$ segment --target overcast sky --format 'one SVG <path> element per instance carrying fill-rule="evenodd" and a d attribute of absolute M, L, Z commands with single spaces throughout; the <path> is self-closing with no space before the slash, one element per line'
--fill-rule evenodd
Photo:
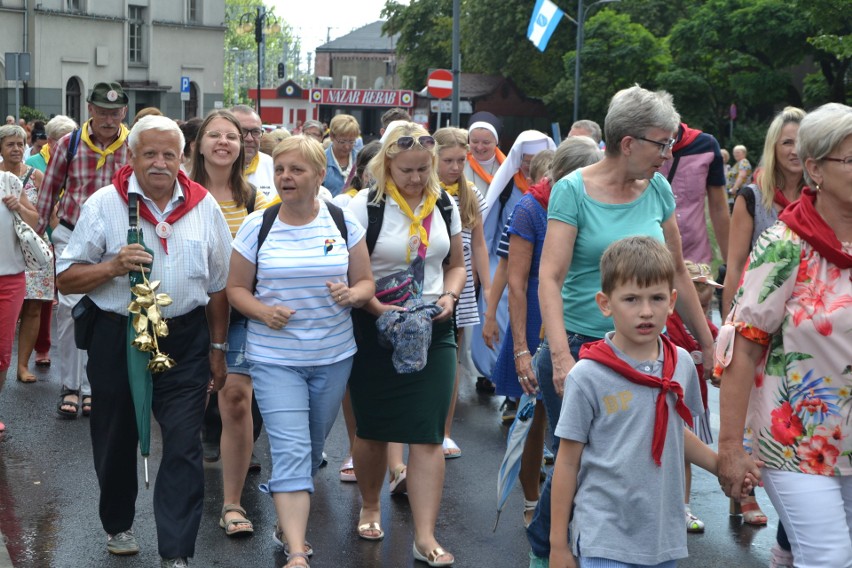
<path fill-rule="evenodd" d="M 381 12 L 385 4 L 385 0 L 265 0 L 265 4 L 270 8 L 274 7 L 274 13 L 288 23 L 293 29 L 294 35 L 301 38 L 301 47 L 303 66 L 308 52 L 313 54 L 318 46 L 347 34 L 353 30 L 381 19 Z M 408 0 L 396 0 L 402 4 L 408 4 Z"/>

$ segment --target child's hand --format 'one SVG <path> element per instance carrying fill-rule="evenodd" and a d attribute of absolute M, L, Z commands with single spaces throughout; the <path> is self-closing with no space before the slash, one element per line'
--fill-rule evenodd
<path fill-rule="evenodd" d="M 751 471 L 747 472 L 744 478 L 740 494 L 737 498 L 737 500 L 742 500 L 749 496 L 755 487 L 762 486 L 762 481 L 760 471 Z M 761 468 L 764 466 L 764 462 L 755 458 L 754 461 L 756 468 Z"/>
<path fill-rule="evenodd" d="M 576 568 L 577 566 L 576 562 L 571 550 L 566 544 L 562 546 L 551 546 L 551 550 L 549 560 L 549 568 Z"/>

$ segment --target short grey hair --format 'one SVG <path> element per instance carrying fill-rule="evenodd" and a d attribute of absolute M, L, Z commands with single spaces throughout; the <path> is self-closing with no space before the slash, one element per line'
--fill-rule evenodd
<path fill-rule="evenodd" d="M 824 158 L 836 149 L 847 137 L 852 136 L 852 107 L 839 103 L 827 103 L 806 115 L 801 121 L 797 139 L 797 153 L 803 165 L 807 159 L 819 160 Z M 810 177 L 806 168 L 804 168 L 804 176 L 809 186 L 814 186 L 814 180 Z"/>
<path fill-rule="evenodd" d="M 134 153 L 140 141 L 140 134 L 149 130 L 154 130 L 164 132 L 175 132 L 179 137 L 178 155 L 182 155 L 185 144 L 185 139 L 183 133 L 177 123 L 173 120 L 165 116 L 157 115 L 149 115 L 142 118 L 132 127 L 128 136 L 128 146 Z"/>
<path fill-rule="evenodd" d="M 592 139 L 596 142 L 600 142 L 602 138 L 602 133 L 601 128 L 597 122 L 585 119 L 583 120 L 579 120 L 573 123 L 570 130 L 577 128 L 587 131 Z"/>
<path fill-rule="evenodd" d="M 551 166 L 550 179 L 555 183 L 575 170 L 598 162 L 603 158 L 603 154 L 594 139 L 586 136 L 572 136 L 565 139 L 559 146 L 555 152 Z"/>
<path fill-rule="evenodd" d="M 48 121 L 48 122 L 45 126 L 45 130 L 48 138 L 55 140 L 60 140 L 62 137 L 71 132 L 78 127 L 77 123 L 69 117 L 64 115 L 57 115 Z"/>
<path fill-rule="evenodd" d="M 653 92 L 645 89 L 638 85 L 617 92 L 611 100 L 605 120 L 605 130 L 607 146 L 606 153 L 613 155 L 621 154 L 620 143 L 625 136 L 644 136 L 647 131 L 653 128 L 658 128 L 671 132 L 676 132 L 680 123 L 680 117 L 673 103 L 672 95 L 664 91 Z"/>
<path fill-rule="evenodd" d="M 20 126 L 16 124 L 8 124 L 6 125 L 0 126 L 0 142 L 8 137 L 18 137 L 22 139 L 26 145 L 28 136 L 25 130 Z"/>
<path fill-rule="evenodd" d="M 324 128 L 322 123 L 316 120 L 308 120 L 303 123 L 301 131 L 304 132 L 305 129 L 311 128 L 315 128 L 319 129 L 321 134 L 324 134 Z"/>
<path fill-rule="evenodd" d="M 235 114 L 243 114 L 254 115 L 260 118 L 259 116 L 253 108 L 247 105 L 239 104 L 232 107 L 230 111 Z"/>

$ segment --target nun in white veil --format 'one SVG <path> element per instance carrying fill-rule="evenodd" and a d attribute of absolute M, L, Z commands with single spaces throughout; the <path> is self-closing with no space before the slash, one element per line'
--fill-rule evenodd
<path fill-rule="evenodd" d="M 486 197 L 486 207 L 483 217 L 484 236 L 489 255 L 489 264 L 492 282 L 498 261 L 497 250 L 502 233 L 516 204 L 529 187 L 529 164 L 533 157 L 541 151 L 548 149 L 555 150 L 557 146 L 552 139 L 544 133 L 534 130 L 526 130 L 519 135 L 505 159 L 495 174 Z M 490 350 L 483 341 L 480 324 L 471 335 L 473 339 L 472 356 L 477 369 L 487 378 L 491 378 L 500 347 Z M 496 313 L 498 329 L 505 330 L 508 324 L 508 291 L 504 291 Z M 482 294 L 479 299 L 480 313 L 485 313 L 485 299 Z"/>

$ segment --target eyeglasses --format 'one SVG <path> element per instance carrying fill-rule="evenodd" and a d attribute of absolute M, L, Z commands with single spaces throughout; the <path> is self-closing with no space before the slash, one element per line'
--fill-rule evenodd
<path fill-rule="evenodd" d="M 356 140 L 344 140 L 336 138 L 333 138 L 333 141 L 337 144 L 338 144 L 342 146 L 353 146 L 356 142 Z"/>
<path fill-rule="evenodd" d="M 234 132 L 229 132 L 225 133 L 215 130 L 213 130 L 204 132 L 206 137 L 212 140 L 219 140 L 224 136 L 227 141 L 232 142 L 238 142 L 241 138 L 241 134 Z"/>
<path fill-rule="evenodd" d="M 646 138 L 641 136 L 637 136 L 636 139 L 640 140 L 657 145 L 660 149 L 660 155 L 664 157 L 666 153 L 671 150 L 677 139 L 670 138 L 666 141 L 662 142 Z"/>
<path fill-rule="evenodd" d="M 433 149 L 436 143 L 432 136 L 425 135 L 414 138 L 416 137 L 410 136 L 402 136 L 396 140 L 396 145 L 402 150 L 406 150 L 411 149 L 414 145 L 416 143 L 424 149 Z"/>
<path fill-rule="evenodd" d="M 253 138 L 257 139 L 261 138 L 263 134 L 263 130 L 260 128 L 255 128 L 253 129 L 242 129 L 241 131 L 242 137 L 249 136 Z"/>
<path fill-rule="evenodd" d="M 840 163 L 847 169 L 852 169 L 852 156 L 844 158 L 823 157 L 822 160 L 832 161 Z"/>

